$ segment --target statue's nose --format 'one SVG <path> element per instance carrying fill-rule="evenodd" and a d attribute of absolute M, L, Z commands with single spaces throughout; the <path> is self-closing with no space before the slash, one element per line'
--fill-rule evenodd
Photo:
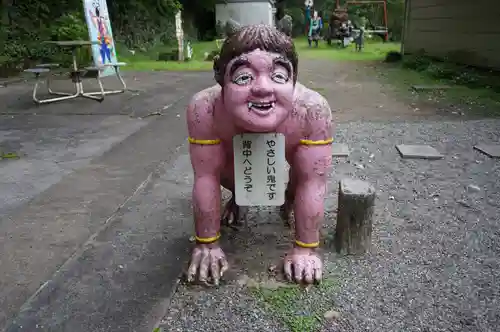
<path fill-rule="evenodd" d="M 257 79 L 254 83 L 251 90 L 254 95 L 259 96 L 266 96 L 272 94 L 273 91 L 272 86 L 270 80 L 264 77 L 260 77 L 262 78 Z"/>

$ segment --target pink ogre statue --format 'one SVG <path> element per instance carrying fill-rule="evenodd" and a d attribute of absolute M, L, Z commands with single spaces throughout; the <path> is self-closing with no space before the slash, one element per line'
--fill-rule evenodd
<path fill-rule="evenodd" d="M 293 210 L 295 219 L 295 240 L 284 260 L 284 272 L 288 280 L 308 284 L 321 281 L 323 266 L 317 250 L 320 242 L 319 229 L 324 217 L 324 198 L 326 191 L 327 175 L 330 171 L 332 158 L 331 145 L 333 138 L 332 113 L 327 101 L 318 93 L 297 82 L 298 57 L 292 40 L 274 28 L 266 25 L 254 25 L 243 27 L 226 39 L 214 64 L 215 79 L 218 84 L 195 94 L 188 107 L 187 114 L 191 161 L 194 172 L 193 200 L 196 236 L 196 245 L 193 251 L 187 274 L 188 281 L 213 282 L 217 285 L 224 272 L 228 269 L 228 263 L 218 241 L 222 218 L 234 221 L 239 218 L 239 209 L 235 202 L 234 160 L 233 153 L 233 136 L 244 133 L 280 133 L 284 135 L 286 147 L 285 155 L 290 168 L 285 204 L 281 208 L 283 218 L 288 221 Z M 221 185 L 232 192 L 233 196 L 221 214 Z"/>

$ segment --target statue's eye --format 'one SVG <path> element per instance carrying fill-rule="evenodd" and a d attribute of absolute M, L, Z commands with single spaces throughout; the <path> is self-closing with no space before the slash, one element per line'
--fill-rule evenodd
<path fill-rule="evenodd" d="M 272 76 L 272 80 L 277 83 L 283 84 L 288 82 L 289 78 L 290 77 L 286 74 L 282 72 L 274 72 Z"/>
<path fill-rule="evenodd" d="M 237 84 L 238 85 L 244 85 L 249 84 L 252 79 L 252 77 L 251 75 L 247 73 L 242 73 L 244 74 L 240 74 L 233 79 L 233 83 Z"/>

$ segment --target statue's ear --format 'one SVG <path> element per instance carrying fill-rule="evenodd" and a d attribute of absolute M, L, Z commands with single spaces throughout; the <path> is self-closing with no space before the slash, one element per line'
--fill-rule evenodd
<path fill-rule="evenodd" d="M 230 18 L 226 22 L 226 36 L 229 37 L 231 36 L 239 30 L 240 30 L 242 26 L 241 25 L 240 23 Z"/>

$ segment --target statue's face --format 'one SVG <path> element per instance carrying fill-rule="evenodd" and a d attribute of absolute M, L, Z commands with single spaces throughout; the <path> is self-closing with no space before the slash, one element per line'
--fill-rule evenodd
<path fill-rule="evenodd" d="M 280 55 L 258 49 L 242 55 L 229 62 L 226 68 L 223 91 L 223 100 L 226 111 L 231 113 L 237 125 L 250 132 L 272 132 L 284 121 L 292 110 L 293 106 L 294 85 L 293 80 L 293 71 L 291 63 Z"/>

